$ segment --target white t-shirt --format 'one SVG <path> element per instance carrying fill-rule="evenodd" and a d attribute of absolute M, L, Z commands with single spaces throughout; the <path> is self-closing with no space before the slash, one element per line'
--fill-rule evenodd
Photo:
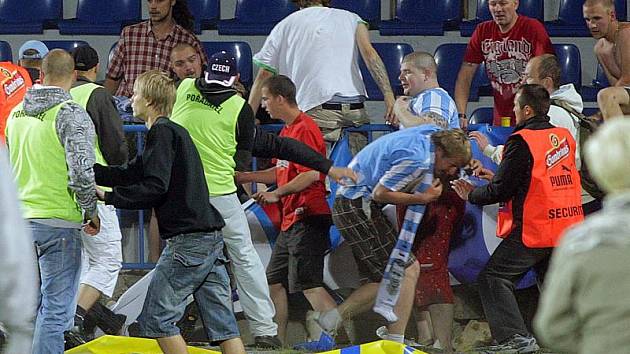
<path fill-rule="evenodd" d="M 254 63 L 259 66 L 275 73 L 288 76 L 295 84 L 297 89 L 296 98 L 300 110 L 306 111 L 328 101 L 335 95 L 351 97 L 363 95 L 367 96 L 358 63 L 359 52 L 356 42 L 356 30 L 358 25 L 365 22 L 356 14 L 343 10 L 318 6 L 302 9 L 293 13 L 276 25 L 266 40 L 262 49 L 254 55 Z"/>

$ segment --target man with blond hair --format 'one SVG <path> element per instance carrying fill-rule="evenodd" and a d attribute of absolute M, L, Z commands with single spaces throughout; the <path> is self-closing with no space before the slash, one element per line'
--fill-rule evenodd
<path fill-rule="evenodd" d="M 594 47 L 595 54 L 611 86 L 602 90 L 598 93 L 598 103 L 604 119 L 622 116 L 630 113 L 630 66 L 630 30 L 630 23 L 618 21 L 613 0 L 585 0 L 583 7 L 584 18 L 591 34 L 597 41 Z"/>
<path fill-rule="evenodd" d="M 58 48 L 49 52 L 43 60 L 41 73 L 43 85 L 34 87 L 28 90 L 22 103 L 15 107 L 8 118 L 6 133 L 12 167 L 17 183 L 24 218 L 28 220 L 38 258 L 41 284 L 41 298 L 36 321 L 33 348 L 33 353 L 58 354 L 64 351 L 64 332 L 72 326 L 81 265 L 81 224 L 89 222 L 91 226 L 87 232 L 92 235 L 98 233 L 100 225 L 96 204 L 96 197 L 92 167 L 95 160 L 94 148 L 95 136 L 94 126 L 86 111 L 72 100 L 69 91 L 74 80 L 74 60 L 68 53 Z"/>
<path fill-rule="evenodd" d="M 223 250 L 223 239 L 221 230 L 225 225 L 220 214 L 212 207 L 207 199 L 197 197 L 208 193 L 200 157 L 186 129 L 168 119 L 175 101 L 176 92 L 173 80 L 164 72 L 152 70 L 139 75 L 134 84 L 132 100 L 134 115 L 144 121 L 149 128 L 145 149 L 142 155 L 125 165 L 108 167 L 96 164 L 94 168 L 97 182 L 101 185 L 114 187 L 111 193 L 98 190 L 99 198 L 108 204 L 125 209 L 141 209 L 154 208 L 158 219 L 160 236 L 168 242 L 156 266 L 139 320 L 142 335 L 155 338 L 165 354 L 179 354 L 188 353 L 179 329 L 175 324 L 184 312 L 187 298 L 191 295 L 195 297 L 209 340 L 219 342 L 223 353 L 245 354 L 231 306 L 231 295 Z"/>

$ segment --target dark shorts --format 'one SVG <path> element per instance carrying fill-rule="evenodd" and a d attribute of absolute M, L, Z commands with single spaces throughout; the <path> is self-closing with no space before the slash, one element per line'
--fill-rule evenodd
<path fill-rule="evenodd" d="M 239 337 L 239 330 L 233 313 L 229 278 L 225 267 L 226 259 L 223 254 L 223 240 L 221 231 L 207 233 L 194 233 L 179 235 L 168 240 L 155 269 L 139 319 L 141 334 L 146 337 L 157 338 L 174 336 L 181 332 L 175 324 L 182 316 L 185 310 L 187 297 L 193 295 L 198 307 L 209 341 L 222 341 Z"/>
<path fill-rule="evenodd" d="M 382 278 L 390 256 L 398 239 L 398 232 L 382 211 L 383 204 L 370 202 L 370 217 L 367 216 L 363 209 L 363 199 L 359 198 L 351 200 L 341 196 L 337 196 L 334 203 L 332 216 L 335 225 L 346 242 L 350 245 L 359 270 L 361 282 L 380 282 Z M 415 257 L 411 253 L 405 268 L 415 263 Z"/>
<path fill-rule="evenodd" d="M 323 271 L 325 254 L 330 247 L 329 229 L 332 224 L 331 215 L 313 215 L 295 223 L 286 231 L 281 232 L 276 240 L 271 257 L 266 271 L 268 284 L 288 284 L 288 291 L 292 293 L 323 286 Z"/>

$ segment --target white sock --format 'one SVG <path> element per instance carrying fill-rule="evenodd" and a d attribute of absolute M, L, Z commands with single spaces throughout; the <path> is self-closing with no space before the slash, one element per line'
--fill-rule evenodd
<path fill-rule="evenodd" d="M 331 334 L 336 333 L 342 322 L 341 316 L 337 308 L 324 312 L 321 312 L 317 320 L 318 324 L 327 332 Z"/>
<path fill-rule="evenodd" d="M 404 335 L 402 334 L 387 334 L 384 339 L 400 343 L 404 344 Z"/>

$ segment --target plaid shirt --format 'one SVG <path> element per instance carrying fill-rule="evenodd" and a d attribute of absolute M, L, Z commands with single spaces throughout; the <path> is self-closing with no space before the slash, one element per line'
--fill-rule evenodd
<path fill-rule="evenodd" d="M 180 26 L 176 24 L 171 32 L 162 40 L 156 39 L 150 25 L 150 21 L 145 21 L 138 24 L 128 26 L 123 29 L 120 38 L 111 58 L 107 74 L 108 79 L 121 80 L 116 95 L 130 97 L 133 92 L 133 85 L 136 78 L 144 72 L 153 69 L 159 69 L 170 73 L 170 54 L 173 47 L 182 42 L 191 44 L 201 56 L 202 65 L 207 63 L 207 57 L 197 37 Z"/>

